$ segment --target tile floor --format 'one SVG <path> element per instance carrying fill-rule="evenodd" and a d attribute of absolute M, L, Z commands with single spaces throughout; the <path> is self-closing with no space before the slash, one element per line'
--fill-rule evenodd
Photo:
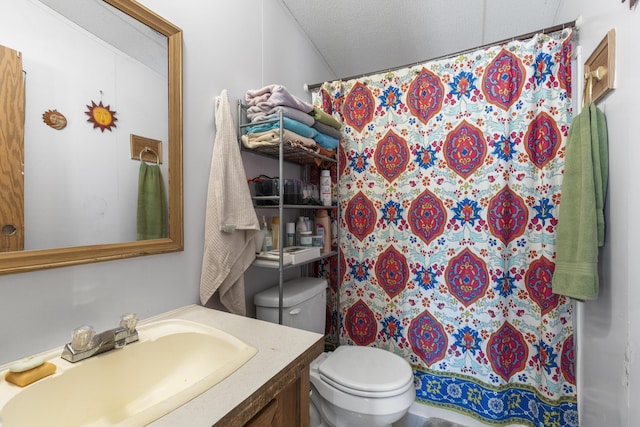
<path fill-rule="evenodd" d="M 409 413 L 397 422 L 393 424 L 393 427 L 465 427 L 464 425 L 444 420 L 437 418 L 429 417 L 431 418 L 425 418 L 417 414 Z"/>
<path fill-rule="evenodd" d="M 400 420 L 393 424 L 393 427 L 423 427 L 426 420 L 425 418 L 415 414 L 409 412 Z"/>

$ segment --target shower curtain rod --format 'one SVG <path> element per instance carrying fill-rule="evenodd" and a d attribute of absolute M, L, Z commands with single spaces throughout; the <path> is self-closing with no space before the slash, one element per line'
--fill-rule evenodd
<path fill-rule="evenodd" d="M 499 41 L 493 42 L 437 57 L 399 66 L 381 70 L 337 79 L 345 81 L 385 72 L 395 71 L 400 69 L 407 68 L 427 62 L 448 58 L 456 56 L 477 50 L 517 40 L 524 40 L 530 38 L 539 33 L 551 33 L 563 30 L 566 28 L 577 28 L 576 20 L 571 21 L 516 36 Z M 305 85 L 307 91 L 319 88 L 324 82 L 320 82 L 309 85 Z"/>

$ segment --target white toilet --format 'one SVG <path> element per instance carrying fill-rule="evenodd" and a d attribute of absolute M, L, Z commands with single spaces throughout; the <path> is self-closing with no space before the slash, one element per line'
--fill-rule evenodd
<path fill-rule="evenodd" d="M 360 426 L 375 427 L 385 427 L 402 418 L 416 398 L 412 370 L 408 362 L 399 356 L 388 351 L 371 347 L 347 346 L 339 346 L 335 351 L 322 354 L 312 362 L 310 375 L 311 389 L 310 401 L 311 427 L 356 427 Z M 314 278 L 299 278 L 284 284 L 283 293 L 283 324 L 301 329 L 323 333 L 325 322 L 326 280 Z M 255 296 L 257 318 L 277 323 L 279 291 L 277 286 L 260 293 Z"/>

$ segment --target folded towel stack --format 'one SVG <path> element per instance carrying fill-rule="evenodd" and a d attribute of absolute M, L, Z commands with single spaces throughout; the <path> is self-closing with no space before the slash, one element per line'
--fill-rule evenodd
<path fill-rule="evenodd" d="M 273 84 L 259 89 L 246 91 L 245 99 L 248 106 L 247 117 L 252 122 L 261 122 L 278 118 L 282 113 L 284 130 L 283 134 L 285 143 L 310 151 L 330 157 L 335 157 L 341 134 L 342 123 L 317 108 L 293 95 L 283 86 Z M 247 128 L 247 133 L 241 137 L 244 145 L 251 148 L 267 145 L 275 145 L 279 143 L 279 122 L 257 124 Z"/>

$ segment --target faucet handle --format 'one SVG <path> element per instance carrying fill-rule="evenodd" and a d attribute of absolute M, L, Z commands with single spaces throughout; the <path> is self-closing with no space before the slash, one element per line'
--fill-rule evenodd
<path fill-rule="evenodd" d="M 95 331 L 93 327 L 89 326 L 81 326 L 73 331 L 71 346 L 75 351 L 80 351 L 86 349 L 89 345 L 92 339 L 95 335 Z"/>
<path fill-rule="evenodd" d="M 133 313 L 129 313 L 122 316 L 121 317 L 120 321 L 120 325 L 121 327 L 125 327 L 129 330 L 129 334 L 134 332 L 137 325 L 138 320 L 136 315 Z"/>

